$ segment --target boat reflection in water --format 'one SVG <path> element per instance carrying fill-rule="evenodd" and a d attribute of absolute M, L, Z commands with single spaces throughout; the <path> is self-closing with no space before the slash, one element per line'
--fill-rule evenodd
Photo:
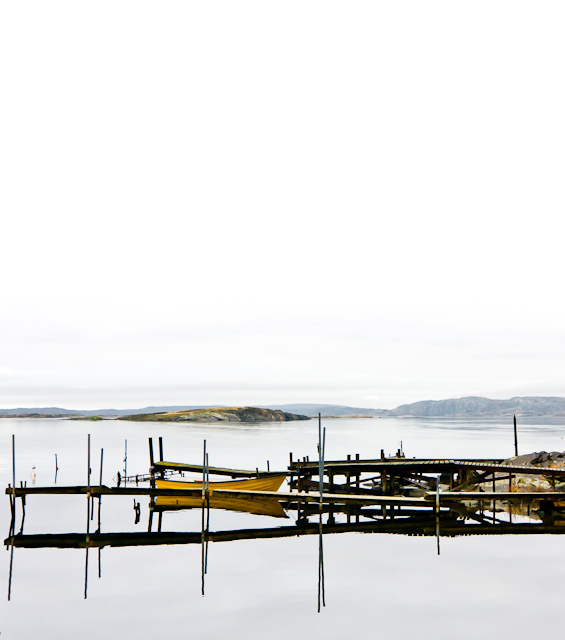
<path fill-rule="evenodd" d="M 249 479 L 237 481 L 213 482 L 209 484 L 208 497 L 205 501 L 205 507 L 212 509 L 218 509 L 279 518 L 288 518 L 277 497 L 257 495 L 238 495 L 218 497 L 213 494 L 215 490 L 227 489 L 234 492 L 238 491 L 277 492 L 287 475 L 277 475 L 272 476 Z M 152 509 L 159 512 L 174 510 L 197 508 L 202 508 L 203 500 L 201 496 L 158 496 Z M 188 482 L 157 479 L 156 484 L 158 489 L 199 489 L 203 486 L 201 482 Z"/>

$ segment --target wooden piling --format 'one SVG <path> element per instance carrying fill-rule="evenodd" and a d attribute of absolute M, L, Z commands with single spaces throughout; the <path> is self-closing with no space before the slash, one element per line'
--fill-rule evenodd
<path fill-rule="evenodd" d="M 164 461 L 163 444 L 163 439 L 160 435 L 159 438 L 159 458 L 161 462 Z"/>
<path fill-rule="evenodd" d="M 514 427 L 514 433 L 515 453 L 516 458 L 518 455 L 518 444 L 517 429 L 517 425 L 516 416 L 515 414 L 513 419 Z"/>
<path fill-rule="evenodd" d="M 90 439 L 91 437 L 89 433 L 88 435 L 87 446 L 87 482 L 88 492 L 90 492 L 90 484 L 91 472 L 90 451 Z"/>
<path fill-rule="evenodd" d="M 16 478 L 16 474 L 15 447 L 15 436 L 16 435 L 12 434 L 12 486 L 14 490 L 14 500 L 15 498 Z"/>
<path fill-rule="evenodd" d="M 154 461 L 153 444 L 152 439 L 150 436 L 148 439 L 149 450 L 150 464 L 149 475 L 150 473 L 150 484 L 153 489 L 155 486 L 155 478 Z"/>

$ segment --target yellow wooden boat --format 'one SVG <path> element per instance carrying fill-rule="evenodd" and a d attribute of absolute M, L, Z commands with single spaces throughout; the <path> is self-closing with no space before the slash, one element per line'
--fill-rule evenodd
<path fill-rule="evenodd" d="M 275 492 L 279 489 L 287 475 L 282 474 L 255 478 L 248 478 L 236 480 L 222 481 L 209 482 L 210 497 L 214 490 L 262 491 Z M 155 480 L 157 489 L 184 490 L 202 489 L 202 481 L 184 481 L 157 479 Z"/>

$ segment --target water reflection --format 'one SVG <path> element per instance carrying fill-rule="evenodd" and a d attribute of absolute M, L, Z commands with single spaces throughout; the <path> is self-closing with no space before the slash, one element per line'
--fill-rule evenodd
<path fill-rule="evenodd" d="M 104 547 L 132 547 L 170 545 L 202 545 L 201 592 L 205 596 L 205 578 L 208 572 L 209 543 L 318 535 L 318 588 L 317 599 L 318 611 L 326 605 L 325 588 L 323 535 L 355 532 L 437 537 L 437 554 L 441 538 L 472 535 L 565 534 L 565 503 L 540 499 L 534 502 L 521 503 L 518 497 L 513 501 L 474 500 L 445 506 L 438 501 L 430 501 L 429 507 L 417 507 L 395 503 L 367 506 L 340 503 L 336 500 L 303 503 L 298 495 L 295 500 L 279 499 L 273 496 L 240 498 L 202 498 L 160 496 L 149 503 L 147 531 L 115 532 L 101 533 L 101 497 L 87 497 L 86 531 L 82 533 L 44 534 L 24 534 L 25 500 L 22 500 L 22 514 L 20 531 L 16 533 L 17 510 L 15 497 L 10 496 L 11 516 L 9 533 L 4 542 L 10 549 L 10 564 L 8 582 L 8 601 L 12 596 L 12 580 L 14 569 L 14 548 L 36 549 L 40 548 L 85 549 L 84 580 L 84 599 L 88 596 L 89 552 L 92 547 L 98 550 L 98 576 L 101 577 L 101 552 Z M 221 530 L 210 530 L 210 512 L 219 510 L 245 513 L 257 519 L 256 528 Z M 163 519 L 175 512 L 201 509 L 201 531 L 163 531 Z M 262 526 L 265 516 L 294 522 L 281 526 Z M 96 532 L 90 533 L 95 498 L 98 500 L 98 519 Z M 140 505 L 134 500 L 137 523 L 141 510 Z M 153 531 L 153 516 L 158 513 L 157 531 Z"/>

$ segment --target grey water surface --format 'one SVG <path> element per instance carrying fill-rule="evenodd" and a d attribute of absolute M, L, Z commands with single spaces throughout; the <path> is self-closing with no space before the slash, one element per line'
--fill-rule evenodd
<path fill-rule="evenodd" d="M 326 607 L 317 613 L 318 539 L 314 536 L 209 543 L 205 596 L 201 595 L 201 547 L 195 544 L 102 549 L 100 579 L 96 549 L 89 556 L 88 598 L 84 599 L 85 553 L 83 549 L 14 549 L 11 600 L 7 602 L 10 550 L 1 553 L 0 568 L 0 631 L 2 639 L 136 638 L 279 639 L 300 635 L 316 638 L 347 638 L 360 633 L 372 638 L 524 638 L 560 630 L 562 603 L 565 598 L 565 538 L 558 535 L 473 536 L 441 539 L 441 556 L 437 555 L 435 538 L 398 535 L 347 533 L 324 536 Z M 306 455 L 316 459 L 317 421 L 265 424 L 193 425 L 45 419 L 5 419 L 0 421 L 0 483 L 3 490 L 11 480 L 11 435 L 16 434 L 16 481 L 35 482 L 36 486 L 52 485 L 55 473 L 55 453 L 59 464 L 57 485 L 86 484 L 87 434 L 91 434 L 93 484 L 98 484 L 100 449 L 104 447 L 104 484 L 114 484 L 117 471 L 123 469 L 124 439 L 128 442 L 128 474 L 148 472 L 148 436 L 163 436 L 166 460 L 201 463 L 202 441 L 206 438 L 211 465 L 244 468 L 286 469 L 291 450 L 295 459 Z M 327 419 L 326 460 L 358 453 L 363 458 L 395 453 L 401 441 L 407 457 L 510 457 L 514 446 L 511 420 L 377 419 Z M 25 534 L 81 533 L 86 531 L 86 499 L 82 496 L 28 496 L 26 509 Z M 520 452 L 565 450 L 565 427 L 562 420 L 542 420 L 519 421 Z M 107 497 L 101 503 L 102 532 L 147 531 L 149 499 L 141 499 L 141 521 L 136 525 L 132 497 Z M 210 531 L 262 527 L 294 526 L 294 521 L 215 510 L 210 512 Z M 201 531 L 200 511 L 163 513 L 163 531 Z M 8 538 L 10 518 L 9 498 L 4 495 L 0 509 L 0 529 Z"/>

